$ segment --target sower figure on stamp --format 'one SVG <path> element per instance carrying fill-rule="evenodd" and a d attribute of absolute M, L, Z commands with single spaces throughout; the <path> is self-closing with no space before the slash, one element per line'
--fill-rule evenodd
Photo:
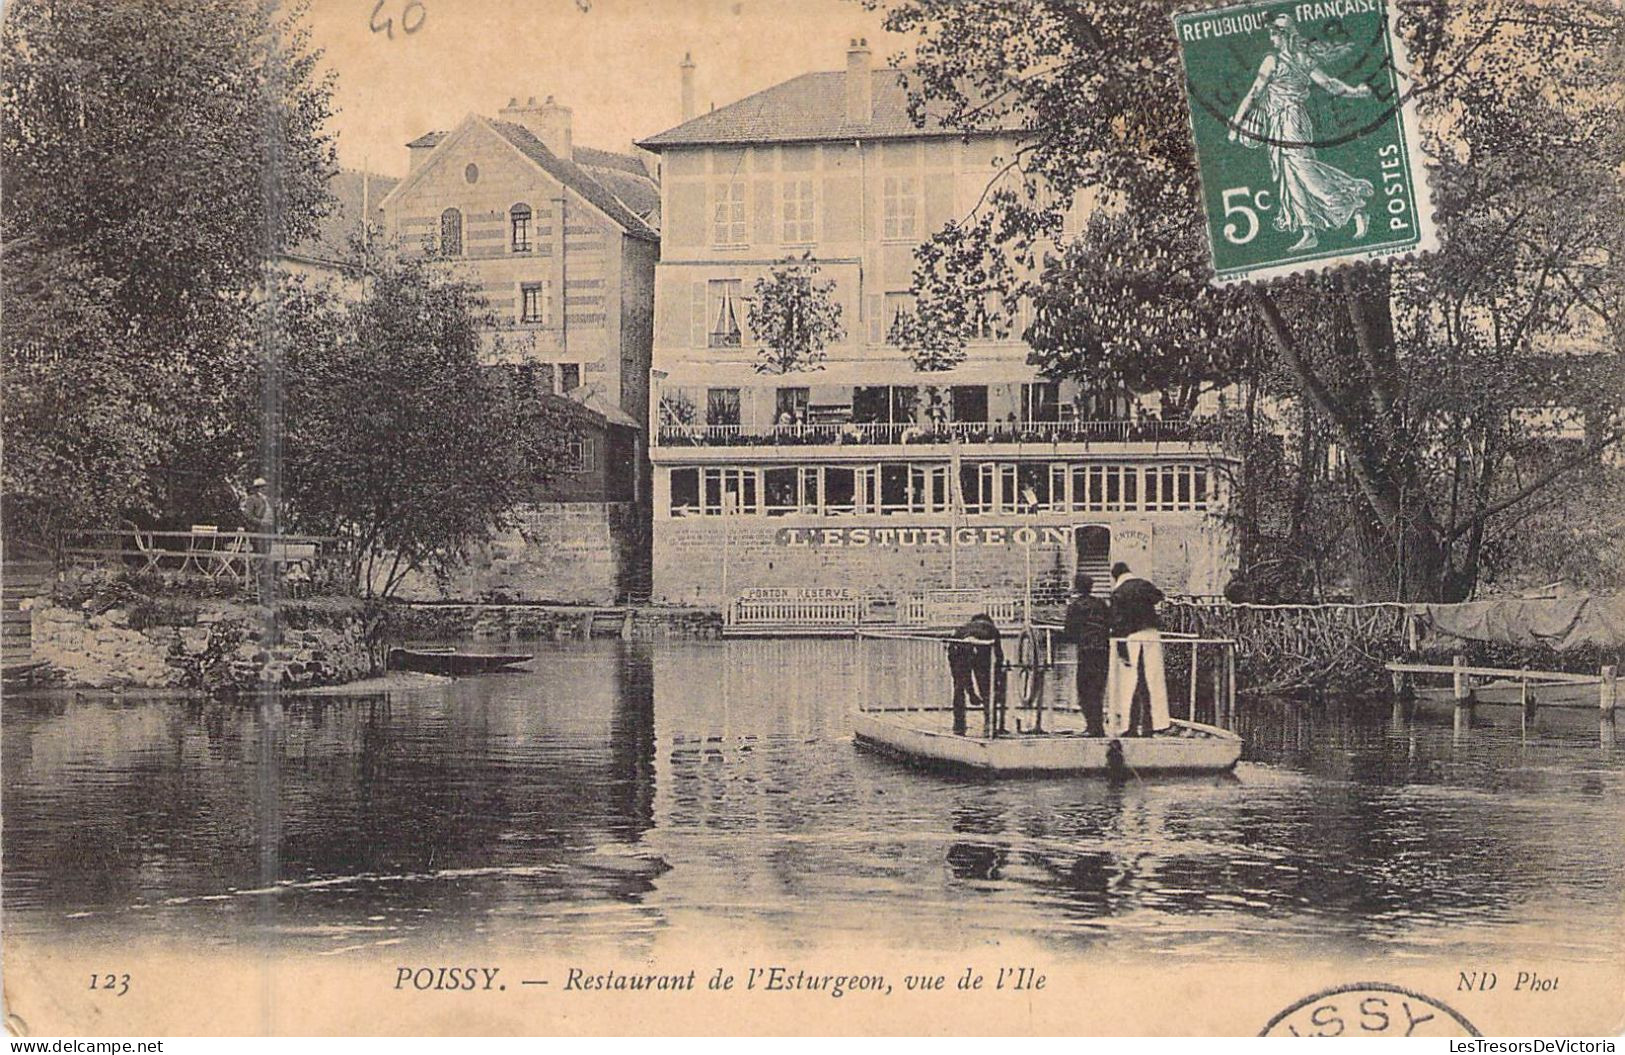
<path fill-rule="evenodd" d="M 972 706 L 982 709 L 992 697 L 995 680 L 991 673 L 993 668 L 1002 669 L 1004 660 L 999 633 L 989 614 L 979 613 L 958 628 L 953 635 L 956 641 L 948 646 L 948 659 L 953 682 L 953 732 L 959 735 L 966 734 L 967 697 Z M 960 643 L 961 640 L 979 642 L 975 644 Z"/>
<path fill-rule="evenodd" d="M 1252 85 L 1237 108 L 1227 136 L 1248 148 L 1267 147 L 1277 200 L 1274 228 L 1284 232 L 1302 232 L 1289 251 L 1306 250 L 1318 246 L 1318 231 L 1339 229 L 1353 219 L 1355 240 L 1365 237 L 1370 220 L 1365 208 L 1375 189 L 1370 181 L 1353 177 L 1336 167 L 1318 160 L 1314 146 L 1315 132 L 1307 103 L 1315 85 L 1338 97 L 1370 98 L 1373 89 L 1367 84 L 1350 85 L 1322 71 L 1321 64 L 1349 49 L 1349 44 L 1333 46 L 1305 40 L 1291 15 L 1282 13 L 1271 19 L 1269 35 L 1273 51 L 1264 57 Z"/>
<path fill-rule="evenodd" d="M 1118 562 L 1112 568 L 1114 583 L 1110 606 L 1112 636 L 1123 639 L 1116 644 L 1117 661 L 1111 730 L 1114 734 L 1128 736 L 1150 736 L 1171 726 L 1159 618 L 1156 608 L 1165 595 L 1148 580 L 1133 574 L 1126 563 Z"/>
<path fill-rule="evenodd" d="M 1110 650 L 1109 610 L 1106 602 L 1092 595 L 1093 578 L 1080 571 L 1075 577 L 1073 593 L 1066 610 L 1063 637 L 1075 644 L 1077 665 L 1076 682 L 1078 705 L 1085 717 L 1087 735 L 1093 737 L 1104 736 L 1103 712 Z"/>

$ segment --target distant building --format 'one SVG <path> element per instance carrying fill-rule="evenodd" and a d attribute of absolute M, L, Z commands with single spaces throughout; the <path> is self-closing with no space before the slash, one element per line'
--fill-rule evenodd
<path fill-rule="evenodd" d="M 486 350 L 492 363 L 538 367 L 554 391 L 566 393 L 590 381 L 636 421 L 646 420 L 647 382 L 652 345 L 653 275 L 659 252 L 659 185 L 640 157 L 574 145 L 571 110 L 548 98 L 543 104 L 511 102 L 494 120 L 472 113 L 450 132 L 431 132 L 409 143 L 411 171 L 382 202 L 386 233 L 404 253 L 430 252 L 464 265 L 481 288 L 496 319 Z"/>
<path fill-rule="evenodd" d="M 367 224 L 381 228 L 384 218 L 381 203 L 400 181 L 393 178 L 359 170 L 341 170 L 328 182 L 334 205 L 321 222 L 316 234 L 285 251 L 276 262 L 284 271 L 322 282 L 339 282 L 359 293 L 360 263 L 358 249 L 370 235 Z"/>
<path fill-rule="evenodd" d="M 571 111 L 549 97 L 542 103 L 513 101 L 494 119 L 472 113 L 451 131 L 427 133 L 409 143 L 410 172 L 382 201 L 384 235 L 404 254 L 434 255 L 478 285 L 494 318 L 484 337 L 487 364 L 572 401 L 578 409 L 576 446 L 551 480 L 520 513 L 521 528 L 474 556 L 468 572 L 449 584 L 417 584 L 411 595 L 607 602 L 647 593 L 648 413 L 652 343 L 654 270 L 659 253 L 660 193 L 655 175 L 640 156 L 575 145 Z"/>
<path fill-rule="evenodd" d="M 962 364 L 942 373 L 921 373 L 892 341 L 894 323 L 913 308 L 914 249 L 948 221 L 969 214 L 1017 143 L 1013 129 L 964 135 L 935 122 L 914 126 L 897 70 L 873 68 L 868 45 L 854 40 L 844 71 L 804 74 L 639 142 L 661 158 L 662 254 L 655 281 L 653 500 L 654 596 L 669 602 L 724 603 L 751 589 L 839 587 L 887 601 L 947 587 L 1007 596 L 1022 590 L 1029 548 L 1040 598 L 1063 594 L 1077 568 L 1104 576 L 1111 560 L 1126 560 L 1173 593 L 1219 594 L 1236 566 L 1230 533 L 1219 517 L 1231 463 L 1184 422 L 1144 421 L 1114 378 L 1090 388 L 1044 380 L 1028 362 L 1027 305 L 1012 320 L 987 322 Z M 841 310 L 847 339 L 828 349 L 824 369 L 775 376 L 756 371 L 757 342 L 746 321 L 753 284 L 774 263 L 805 252 L 816 258 Z M 692 115 L 692 63 L 683 66 L 685 114 Z"/>

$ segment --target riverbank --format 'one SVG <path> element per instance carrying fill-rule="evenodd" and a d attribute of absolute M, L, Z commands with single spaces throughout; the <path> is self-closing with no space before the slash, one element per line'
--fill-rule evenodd
<path fill-rule="evenodd" d="M 386 627 L 392 640 L 589 640 L 595 638 L 618 638 L 626 640 L 684 640 L 717 638 L 722 635 L 723 617 L 720 610 L 658 605 L 628 606 L 589 606 L 455 602 L 403 602 L 386 608 Z"/>
<path fill-rule="evenodd" d="M 71 604 L 61 598 L 38 597 L 28 606 L 33 660 L 47 664 L 44 681 L 66 687 L 100 689 L 191 689 L 211 693 L 252 692 L 270 687 L 303 688 L 348 683 L 373 673 L 364 608 L 359 600 L 334 598 L 281 602 L 272 607 L 229 599 L 173 596 L 158 598 L 131 595 L 107 605 L 90 602 Z"/>

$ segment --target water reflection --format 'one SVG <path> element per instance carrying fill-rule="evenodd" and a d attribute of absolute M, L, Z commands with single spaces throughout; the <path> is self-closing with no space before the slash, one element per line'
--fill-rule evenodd
<path fill-rule="evenodd" d="M 836 941 L 849 934 L 945 948 L 1021 935 L 1050 943 L 1201 956 L 1282 951 L 1529 953 L 1532 940 L 1571 956 L 1608 958 L 1621 940 L 1625 858 L 1622 764 L 1589 727 L 1474 728 L 1457 740 L 1449 714 L 1426 717 L 1382 703 L 1250 701 L 1240 715 L 1248 752 L 1234 777 L 1151 781 L 955 779 L 912 771 L 853 749 L 846 717 L 866 678 L 853 650 L 839 641 L 734 642 L 544 644 L 533 672 L 475 678 L 412 694 L 254 703 L 118 701 L 61 695 L 8 699 L 4 719 L 5 925 L 47 937 L 183 934 L 221 943 L 274 940 L 337 954 L 384 944 L 483 939 L 560 951 L 608 945 L 632 955 L 695 929 L 764 924 L 789 939 Z"/>

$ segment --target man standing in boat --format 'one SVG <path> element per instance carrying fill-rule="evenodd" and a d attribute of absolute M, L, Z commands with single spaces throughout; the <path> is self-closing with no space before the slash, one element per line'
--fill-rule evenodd
<path fill-rule="evenodd" d="M 1116 689 L 1113 702 L 1112 731 L 1117 734 L 1132 737 L 1148 737 L 1171 726 L 1157 605 L 1164 599 L 1164 594 L 1148 580 L 1134 574 L 1126 563 L 1118 562 L 1111 567 L 1114 580 L 1110 606 L 1111 636 L 1120 639 L 1117 645 Z"/>
<path fill-rule="evenodd" d="M 967 696 L 972 706 L 983 708 L 992 697 L 996 680 L 993 670 L 1002 670 L 1004 662 L 999 632 L 989 614 L 978 613 L 954 631 L 956 641 L 948 645 L 948 659 L 953 682 L 953 732 L 958 735 L 966 734 Z"/>
<path fill-rule="evenodd" d="M 1103 712 L 1110 651 L 1110 631 L 1108 606 L 1102 599 L 1092 596 L 1094 579 L 1086 573 L 1080 572 L 1075 575 L 1073 593 L 1066 610 L 1063 637 L 1076 645 L 1076 686 L 1078 705 L 1085 718 L 1087 736 L 1096 737 L 1104 736 Z"/>

